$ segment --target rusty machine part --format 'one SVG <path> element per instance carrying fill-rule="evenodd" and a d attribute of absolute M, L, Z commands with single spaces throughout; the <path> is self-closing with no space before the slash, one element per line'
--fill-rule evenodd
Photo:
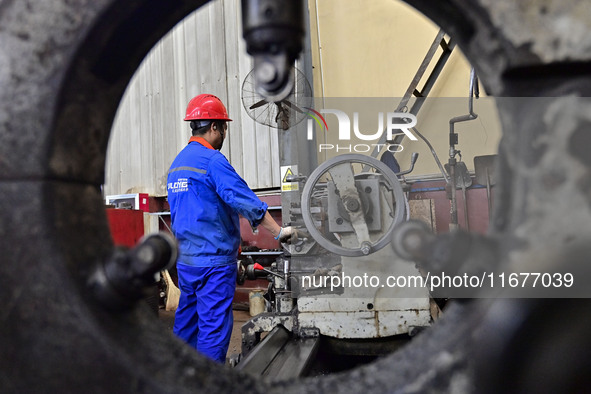
<path fill-rule="evenodd" d="M 588 300 L 476 300 L 448 308 L 445 316 L 400 351 L 348 373 L 270 384 L 234 371 L 223 371 L 166 332 L 142 304 L 116 313 L 98 304 L 86 285 L 94 267 L 113 255 L 100 189 L 110 128 L 120 99 L 132 75 L 149 49 L 178 21 L 206 1 L 23 0 L 0 3 L 0 201 L 1 298 L 0 382 L 3 392 L 226 392 L 233 391 L 271 393 L 314 392 L 432 392 L 585 391 L 590 385 Z M 500 97 L 547 97 L 542 100 L 498 100 L 504 134 L 499 151 L 499 173 L 489 237 L 498 240 L 498 266 L 511 266 L 519 262 L 557 267 L 566 262 L 588 265 L 591 215 L 590 103 L 583 98 L 591 94 L 591 12 L 587 2 L 575 0 L 516 1 L 512 0 L 407 0 L 454 37 L 490 94 Z M 274 46 L 260 46 L 261 56 L 277 54 Z M 279 7 L 292 2 L 251 0 Z M 479 251 L 469 250 L 467 260 Z"/>

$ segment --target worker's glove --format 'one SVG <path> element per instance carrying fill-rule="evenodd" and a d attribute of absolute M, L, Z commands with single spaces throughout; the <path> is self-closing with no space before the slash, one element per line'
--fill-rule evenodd
<path fill-rule="evenodd" d="M 298 233 L 296 229 L 295 228 L 291 226 L 286 226 L 288 227 L 283 227 L 281 228 L 279 233 L 275 239 L 277 239 L 282 243 L 291 243 L 297 241 L 298 237 Z"/>

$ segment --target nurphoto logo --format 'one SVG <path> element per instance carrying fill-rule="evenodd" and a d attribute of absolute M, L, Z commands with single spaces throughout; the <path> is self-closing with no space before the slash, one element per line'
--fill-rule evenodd
<path fill-rule="evenodd" d="M 395 135 L 403 134 L 413 141 L 417 141 L 416 136 L 409 130 L 417 124 L 417 119 L 415 115 L 409 113 L 399 112 L 389 112 L 384 116 L 383 112 L 377 113 L 378 121 L 378 126 L 377 131 L 368 133 L 360 130 L 359 123 L 359 112 L 353 112 L 353 123 L 348 114 L 343 111 L 334 109 L 322 109 L 319 111 L 306 107 L 306 113 L 309 117 L 307 124 L 307 139 L 311 141 L 314 137 L 314 123 L 316 123 L 321 130 L 328 132 L 328 125 L 325 118 L 322 114 L 332 114 L 336 116 L 338 123 L 338 144 L 330 143 L 319 144 L 319 152 L 331 150 L 338 152 L 346 151 L 351 152 L 364 153 L 376 148 L 380 151 L 382 149 L 386 149 L 392 152 L 399 152 L 403 150 L 403 146 L 399 144 L 385 143 L 379 143 L 385 129 L 386 135 L 386 141 L 392 141 Z M 350 142 L 353 135 L 357 140 L 366 141 L 376 141 L 373 143 L 360 143 L 354 144 L 342 142 Z"/>

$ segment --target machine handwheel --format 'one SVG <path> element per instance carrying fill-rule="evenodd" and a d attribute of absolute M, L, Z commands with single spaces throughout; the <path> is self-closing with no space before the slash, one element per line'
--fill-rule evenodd
<path fill-rule="evenodd" d="M 345 154 L 328 160 L 319 166 L 309 177 L 302 192 L 301 204 L 303 219 L 309 233 L 316 242 L 327 250 L 338 255 L 354 257 L 368 255 L 381 249 L 391 241 L 391 235 L 395 226 L 405 219 L 405 197 L 401 186 L 396 176 L 389 167 L 375 158 L 359 154 Z M 325 217 L 314 217 L 317 212 L 327 213 Z"/>

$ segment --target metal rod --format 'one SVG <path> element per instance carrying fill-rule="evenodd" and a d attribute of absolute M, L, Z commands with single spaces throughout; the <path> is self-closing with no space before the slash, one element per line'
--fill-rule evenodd
<path fill-rule="evenodd" d="M 456 123 L 468 121 L 476 119 L 479 115 L 473 112 L 473 107 L 474 89 L 476 81 L 476 75 L 473 67 L 470 74 L 469 95 L 469 100 L 468 105 L 469 107 L 468 114 L 459 116 L 453 118 L 449 121 L 450 125 L 450 137 L 454 135 L 454 128 Z M 452 143 L 453 138 L 450 138 L 450 157 L 454 157 L 458 153 L 455 149 L 455 144 Z"/>
<path fill-rule="evenodd" d="M 456 155 L 460 153 L 460 152 L 454 148 L 457 143 L 457 135 L 454 130 L 455 125 L 456 123 L 468 121 L 476 119 L 478 116 L 473 110 L 473 102 L 475 85 L 477 84 L 476 74 L 474 68 L 472 68 L 470 74 L 469 91 L 468 114 L 455 117 L 450 119 L 449 144 L 450 142 L 449 151 L 449 180 L 451 191 L 451 196 L 450 229 L 456 228 L 458 224 L 457 217 L 456 186 L 455 172 L 456 163 Z"/>
<path fill-rule="evenodd" d="M 450 220 L 450 230 L 456 229 L 458 225 L 457 210 L 456 190 L 455 173 L 455 158 L 449 158 L 449 170 L 451 197 Z"/>
<path fill-rule="evenodd" d="M 446 44 L 444 38 L 446 33 L 440 29 L 417 71 L 414 77 L 397 107 L 395 112 L 401 112 L 406 107 L 412 96 L 417 91 L 417 87 L 433 58 L 439 46 L 443 47 L 443 52 L 427 80 L 420 93 L 422 98 L 426 97 L 432 88 L 455 45 L 451 39 Z M 376 147 L 370 155 L 375 158 L 379 153 L 380 149 L 377 147 L 386 142 L 387 135 L 384 130 Z M 417 116 L 422 104 L 423 99 L 419 99 L 414 104 L 409 112 Z M 395 140 L 404 137 L 404 135 L 398 135 Z"/>
<path fill-rule="evenodd" d="M 164 220 L 163 217 L 159 215 L 159 217 L 158 215 L 160 221 L 162 221 L 162 222 L 167 229 L 171 234 L 174 234 L 172 230 Z"/>
<path fill-rule="evenodd" d="M 240 253 L 245 256 L 277 256 L 282 254 L 283 252 L 278 250 L 276 251 L 265 251 L 245 252 Z"/>
<path fill-rule="evenodd" d="M 492 204 L 491 197 L 490 179 L 489 177 L 488 168 L 485 169 L 486 175 L 486 182 L 487 200 L 488 206 L 489 224 L 491 221 Z"/>
<path fill-rule="evenodd" d="M 429 148 L 435 160 L 437 165 L 441 172 L 447 184 L 449 182 L 449 178 L 441 162 L 438 157 L 438 156 L 430 142 L 420 133 L 416 127 L 413 127 L 412 129 L 414 133 L 420 137 L 426 144 Z"/>
<path fill-rule="evenodd" d="M 436 63 L 431 73 L 427 79 L 420 93 L 420 98 L 418 98 L 408 112 L 417 116 L 427 97 L 452 53 L 452 52 L 455 47 L 455 42 L 450 38 L 448 42 L 444 45 L 445 41 L 442 39 L 438 42 L 444 49 Z M 399 134 L 389 143 L 396 144 L 400 144 L 406 135 L 404 134 Z M 400 111 L 404 108 L 399 106 L 398 111 Z M 436 44 L 435 48 L 437 48 Z"/>
<path fill-rule="evenodd" d="M 463 204 L 464 210 L 465 226 L 467 231 L 470 231 L 469 221 L 468 214 L 468 208 L 467 199 L 466 186 L 464 182 L 462 182 L 462 190 Z"/>
<path fill-rule="evenodd" d="M 427 97 L 445 66 L 455 46 L 455 42 L 450 38 L 446 43 L 444 39 L 445 33 L 440 30 L 427 53 L 423 61 L 399 105 L 398 106 L 396 112 L 402 111 L 406 106 L 409 101 L 412 94 L 419 95 L 408 112 L 416 116 L 419 112 Z M 415 89 L 426 70 L 439 46 L 444 50 L 438 59 L 434 67 L 420 92 Z M 418 132 L 416 128 L 411 128 L 428 146 L 439 168 L 447 182 L 449 181 L 436 153 L 432 146 L 426 138 Z M 395 136 L 393 140 L 387 142 L 393 144 L 400 144 L 406 135 L 403 133 Z M 383 144 L 387 139 L 386 133 L 383 133 L 378 143 Z M 377 157 L 379 150 L 377 146 L 372 153 L 372 157 Z"/>

